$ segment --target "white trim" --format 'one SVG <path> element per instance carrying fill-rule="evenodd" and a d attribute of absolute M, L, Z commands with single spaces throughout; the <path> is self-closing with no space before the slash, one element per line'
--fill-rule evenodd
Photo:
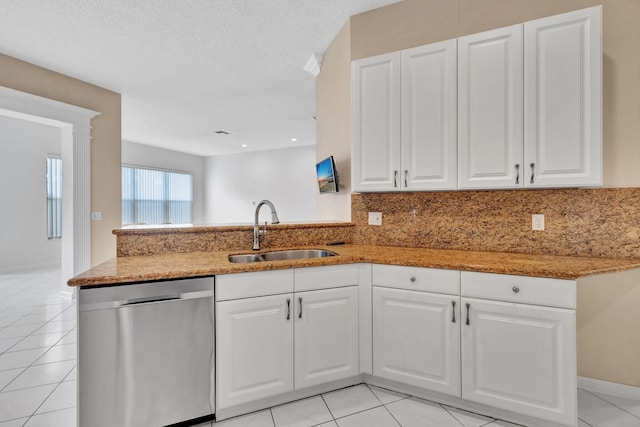
<path fill-rule="evenodd" d="M 638 387 L 595 379 L 578 376 L 578 388 L 599 393 L 636 400 L 640 400 L 640 387 Z"/>
<path fill-rule="evenodd" d="M 100 113 L 95 111 L 0 86 L 0 115 L 18 118 L 61 128 L 62 133 L 63 157 L 65 149 L 65 142 L 69 143 L 68 154 L 65 158 L 72 178 L 72 207 L 70 215 L 65 214 L 72 225 L 72 234 L 66 229 L 64 233 L 71 236 L 67 245 L 63 243 L 61 292 L 66 295 L 73 295 L 66 286 L 67 279 L 88 269 L 91 264 L 91 229 L 90 216 L 91 188 L 90 161 L 91 119 Z"/>

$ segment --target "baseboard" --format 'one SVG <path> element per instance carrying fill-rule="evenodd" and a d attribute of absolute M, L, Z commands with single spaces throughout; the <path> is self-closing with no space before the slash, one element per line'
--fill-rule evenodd
<path fill-rule="evenodd" d="M 596 379 L 584 377 L 578 377 L 578 388 L 590 391 L 626 398 L 637 400 L 640 400 L 640 387 L 638 387 L 622 384 Z"/>

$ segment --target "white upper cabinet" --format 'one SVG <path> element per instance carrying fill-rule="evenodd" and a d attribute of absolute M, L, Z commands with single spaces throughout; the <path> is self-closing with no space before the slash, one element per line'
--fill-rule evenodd
<path fill-rule="evenodd" d="M 457 60 L 456 56 L 457 41 L 455 39 L 402 51 L 401 152 L 401 160 L 402 190 L 446 190 L 455 189 L 457 185 Z"/>
<path fill-rule="evenodd" d="M 353 172 L 354 191 L 446 190 L 456 188 L 457 174 L 456 148 L 457 136 L 457 124 L 456 39 L 356 61 L 352 67 L 353 101 Z"/>
<path fill-rule="evenodd" d="M 528 22 L 524 24 L 525 104 L 525 146 L 524 161 L 526 168 L 525 186 L 536 187 L 583 186 L 602 186 L 602 67 L 601 26 L 601 6 L 590 8 Z"/>
<path fill-rule="evenodd" d="M 401 61 L 400 51 L 392 53 L 364 59 L 354 62 L 352 68 L 352 92 L 353 160 L 352 164 L 353 174 L 353 191 L 389 191 L 399 188 L 400 182 L 399 172 L 400 168 L 400 97 L 401 83 L 400 79 Z"/>
<path fill-rule="evenodd" d="M 352 67 L 353 191 L 402 191 L 469 189 L 496 189 L 589 186 L 602 186 L 602 66 L 601 7 L 597 6 L 411 49 L 354 61 Z"/>
<path fill-rule="evenodd" d="M 523 67 L 522 48 L 523 29 L 521 24 L 459 38 L 458 43 L 458 165 L 459 177 L 458 186 L 463 189 L 486 188 L 522 188 L 523 114 Z"/>

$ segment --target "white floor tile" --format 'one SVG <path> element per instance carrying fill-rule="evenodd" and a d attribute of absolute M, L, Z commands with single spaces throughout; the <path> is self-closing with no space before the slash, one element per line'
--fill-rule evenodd
<path fill-rule="evenodd" d="M 401 393 L 374 386 L 368 385 L 370 389 L 379 400 L 384 404 L 386 404 L 409 397 L 408 395 Z"/>
<path fill-rule="evenodd" d="M 37 413 L 39 414 L 47 412 L 70 408 L 75 408 L 77 405 L 77 381 L 69 381 L 60 383 L 50 396 L 46 399 L 42 405 L 38 408 Z"/>
<path fill-rule="evenodd" d="M 589 424 L 599 427 L 636 427 L 640 426 L 640 418 L 637 417 L 605 401 L 598 397 L 583 390 L 578 390 L 578 408 L 579 418 Z"/>
<path fill-rule="evenodd" d="M 0 390 L 1 392 L 4 388 L 6 386 L 23 372 L 26 368 L 19 368 L 15 369 L 8 370 L 2 371 L 0 371 Z"/>
<path fill-rule="evenodd" d="M 34 325 L 15 325 L 17 326 L 12 325 L 0 330 L 0 339 L 9 338 L 21 337 L 25 337 L 29 335 L 42 326 L 36 324 Z"/>
<path fill-rule="evenodd" d="M 76 361 L 70 360 L 72 361 L 67 361 L 51 363 L 40 365 L 35 365 L 28 368 L 8 385 L 3 391 L 7 391 L 21 389 L 48 384 L 56 384 L 62 381 L 76 365 Z"/>
<path fill-rule="evenodd" d="M 60 321 L 51 321 L 43 325 L 33 332 L 33 334 L 42 334 L 56 332 L 67 332 L 75 328 L 76 324 L 76 320 L 62 320 Z"/>
<path fill-rule="evenodd" d="M 53 319 L 57 314 L 45 313 L 37 313 L 35 314 L 31 314 L 24 316 L 18 320 L 11 324 L 14 325 L 20 325 L 39 324 L 41 325 Z"/>
<path fill-rule="evenodd" d="M 578 422 L 578 427 L 591 427 L 590 425 L 579 419 Z"/>
<path fill-rule="evenodd" d="M 76 309 L 75 305 L 67 309 L 55 317 L 53 320 L 76 320 L 77 316 Z"/>
<path fill-rule="evenodd" d="M 35 364 L 39 364 L 55 362 L 69 360 L 77 360 L 77 344 L 68 344 L 66 345 L 57 345 L 52 347 L 35 362 Z"/>
<path fill-rule="evenodd" d="M 450 414 L 444 408 L 438 404 L 415 398 L 409 398 L 389 404 L 387 408 L 400 423 L 404 427 L 460 427 L 460 423 Z"/>
<path fill-rule="evenodd" d="M 315 427 L 338 427 L 337 423 L 335 421 L 331 421 L 326 423 L 320 424 L 317 426 Z"/>
<path fill-rule="evenodd" d="M 492 419 L 492 418 L 473 413 L 459 409 L 443 405 L 444 409 L 452 415 L 461 424 L 465 427 L 478 427 L 483 426 L 496 420 Z"/>
<path fill-rule="evenodd" d="M 59 345 L 72 344 L 76 344 L 77 342 L 77 333 L 76 329 L 73 329 L 64 336 L 57 344 Z"/>
<path fill-rule="evenodd" d="M 270 409 L 258 412 L 257 412 L 246 415 L 233 418 L 214 423 L 213 426 L 218 427 L 274 427 Z"/>
<path fill-rule="evenodd" d="M 376 397 L 368 388 L 365 384 L 351 387 L 324 394 L 323 397 L 334 418 L 339 418 L 382 405 Z"/>
<path fill-rule="evenodd" d="M 272 408 L 271 410 L 276 427 L 310 427 L 324 422 L 331 421 L 333 418 L 321 396 L 316 396 L 311 398 L 301 400 Z"/>
<path fill-rule="evenodd" d="M 486 426 L 489 427 L 522 427 L 521 425 L 508 422 L 499 420 L 498 420 L 491 423 Z"/>
<path fill-rule="evenodd" d="M 399 427 L 400 425 L 388 411 L 383 407 L 377 407 L 342 418 L 337 419 L 336 421 L 339 427 Z"/>
<path fill-rule="evenodd" d="M 33 335 L 26 337 L 19 342 L 7 351 L 18 351 L 37 348 L 50 347 L 56 344 L 63 338 L 65 334 L 61 332 L 47 334 Z"/>
<path fill-rule="evenodd" d="M 70 372 L 64 379 L 64 381 L 78 380 L 77 379 L 77 367 L 74 367 Z"/>
<path fill-rule="evenodd" d="M 13 420 L 10 421 L 0 422 L 0 427 L 22 427 L 26 422 L 29 418 L 22 418 Z"/>
<path fill-rule="evenodd" d="M 24 426 L 25 427 L 74 427 L 77 425 L 76 420 L 76 409 L 73 408 L 52 412 L 36 415 L 30 418 Z"/>
<path fill-rule="evenodd" d="M 18 315 L 14 315 L 16 316 L 4 316 L 0 317 L 0 328 L 3 328 L 8 326 L 12 324 L 22 318 L 24 316 Z"/>
<path fill-rule="evenodd" d="M 10 338 L 0 339 L 0 354 L 6 351 L 22 340 L 24 338 L 18 337 L 14 337 L 16 338 Z"/>
<path fill-rule="evenodd" d="M 35 411 L 56 387 L 55 385 L 48 385 L 9 392 L 4 392 L 0 393 L 0 421 L 5 421 L 25 417 L 32 415 Z"/>
<path fill-rule="evenodd" d="M 38 349 L 33 349 L 14 352 L 7 352 L 1 355 L 0 356 L 0 370 L 12 369 L 29 366 L 45 353 L 49 349 L 45 348 Z"/>
<path fill-rule="evenodd" d="M 630 399 L 622 397 L 620 397 L 599 393 L 589 391 L 589 393 L 593 394 L 610 403 L 640 418 L 640 401 Z"/>

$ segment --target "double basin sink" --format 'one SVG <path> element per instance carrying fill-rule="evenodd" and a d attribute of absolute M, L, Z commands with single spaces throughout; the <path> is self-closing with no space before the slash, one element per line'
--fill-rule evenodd
<path fill-rule="evenodd" d="M 232 255 L 229 256 L 229 261 L 233 263 L 247 263 L 271 261 L 290 260 L 297 260 L 328 257 L 335 256 L 336 254 L 327 250 L 315 249 L 303 249 L 299 250 L 274 251 L 261 253 L 256 253 Z"/>

